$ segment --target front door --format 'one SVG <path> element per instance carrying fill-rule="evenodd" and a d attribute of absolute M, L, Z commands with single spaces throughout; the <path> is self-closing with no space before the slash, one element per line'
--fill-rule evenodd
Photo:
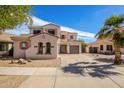
<path fill-rule="evenodd" d="M 97 47 L 93 47 L 93 53 L 97 53 L 98 52 L 98 48 Z"/>

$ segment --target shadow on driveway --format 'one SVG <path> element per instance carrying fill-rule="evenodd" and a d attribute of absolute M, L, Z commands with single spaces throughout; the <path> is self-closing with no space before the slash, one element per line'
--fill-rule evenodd
<path fill-rule="evenodd" d="M 112 58 L 97 58 L 93 60 L 95 60 L 101 62 L 109 63 L 113 63 L 114 59 Z"/>
<path fill-rule="evenodd" d="M 96 62 L 91 62 L 93 63 L 89 62 L 76 62 L 78 63 L 70 64 L 67 66 L 62 68 L 62 69 L 64 73 L 79 74 L 83 76 L 85 76 L 85 74 L 88 74 L 93 77 L 103 78 L 107 77 L 111 75 L 119 75 L 120 73 L 113 71 L 111 70 L 116 68 L 112 65 L 114 64 L 103 64 L 101 65 Z"/>
<path fill-rule="evenodd" d="M 98 61 L 99 62 L 110 63 L 114 63 L 114 58 L 95 58 L 94 60 Z M 120 66 L 124 65 L 124 57 L 122 57 L 122 64 Z"/>

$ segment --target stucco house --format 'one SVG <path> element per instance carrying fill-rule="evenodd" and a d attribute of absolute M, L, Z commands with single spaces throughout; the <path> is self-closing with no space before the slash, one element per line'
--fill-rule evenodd
<path fill-rule="evenodd" d="M 70 54 L 77 54 L 81 53 L 81 41 L 80 43 L 77 39 L 77 33 L 74 33 L 65 31 L 61 31 L 61 29 L 59 25 L 53 24 L 51 23 L 46 25 L 40 26 L 33 26 L 29 27 L 30 31 L 30 33 L 28 34 L 24 34 L 19 36 L 15 36 L 11 37 L 14 43 L 14 58 L 23 58 L 38 59 L 42 59 L 57 58 L 59 53 Z"/>
<path fill-rule="evenodd" d="M 99 39 L 94 42 L 88 43 L 86 48 L 86 52 L 89 53 L 96 53 L 109 54 L 114 54 L 114 48 L 112 40 L 106 39 Z M 121 48 L 121 52 L 124 53 L 124 48 Z"/>
<path fill-rule="evenodd" d="M 10 52 L 10 51 L 12 48 L 13 40 L 12 42 L 11 37 L 12 35 L 8 33 L 4 32 L 0 32 L 0 56 L 7 55 L 11 55 Z"/>

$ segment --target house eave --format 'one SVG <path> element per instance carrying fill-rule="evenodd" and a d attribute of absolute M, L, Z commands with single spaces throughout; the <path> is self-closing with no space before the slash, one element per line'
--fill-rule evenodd
<path fill-rule="evenodd" d="M 20 40 L 28 41 L 29 39 L 29 37 L 19 36 L 15 36 L 10 38 L 14 41 L 22 41 Z"/>

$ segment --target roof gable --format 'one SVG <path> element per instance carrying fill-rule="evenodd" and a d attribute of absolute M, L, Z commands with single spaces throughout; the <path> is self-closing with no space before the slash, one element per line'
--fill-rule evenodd
<path fill-rule="evenodd" d="M 60 26 L 52 23 L 48 23 L 50 24 L 47 24 L 39 26 L 29 26 L 29 29 L 34 29 L 32 28 L 40 29 L 46 26 L 51 25 L 55 26 L 60 28 Z"/>
<path fill-rule="evenodd" d="M 47 24 L 42 26 L 42 27 L 50 25 L 53 25 L 59 27 L 61 26 L 51 23 Z"/>

